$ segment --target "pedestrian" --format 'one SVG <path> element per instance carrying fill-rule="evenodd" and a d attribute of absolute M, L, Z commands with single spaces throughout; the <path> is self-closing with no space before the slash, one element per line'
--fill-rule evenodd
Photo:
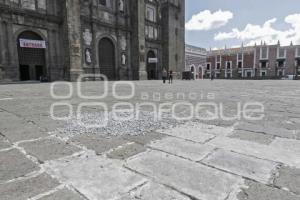
<path fill-rule="evenodd" d="M 162 74 L 163 82 L 165 85 L 166 81 L 168 74 L 165 68 L 164 67 Z"/>
<path fill-rule="evenodd" d="M 171 69 L 169 72 L 169 84 L 172 84 L 173 82 L 173 71 Z"/>
<path fill-rule="evenodd" d="M 213 71 L 211 74 L 211 81 L 215 80 L 214 79 L 214 77 L 215 75 Z"/>

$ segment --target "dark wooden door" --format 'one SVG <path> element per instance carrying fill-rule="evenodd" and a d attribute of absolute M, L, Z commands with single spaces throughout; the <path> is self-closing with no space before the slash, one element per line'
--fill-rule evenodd
<path fill-rule="evenodd" d="M 149 51 L 147 55 L 147 68 L 148 80 L 156 80 L 157 78 L 157 63 L 150 63 L 149 60 L 151 58 L 156 58 L 156 56 L 154 52 L 153 51 Z"/>
<path fill-rule="evenodd" d="M 103 38 L 99 43 L 99 59 L 100 73 L 106 76 L 110 80 L 116 80 L 116 75 L 115 56 L 115 50 L 114 45 L 110 39 L 106 38 Z"/>

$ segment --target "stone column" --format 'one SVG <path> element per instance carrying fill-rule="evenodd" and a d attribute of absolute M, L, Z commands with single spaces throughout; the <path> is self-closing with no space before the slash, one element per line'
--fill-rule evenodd
<path fill-rule="evenodd" d="M 82 59 L 81 34 L 81 30 L 80 9 L 80 0 L 66 0 L 66 19 L 67 33 L 69 56 L 68 55 L 70 74 L 70 81 L 76 81 L 79 76 L 83 73 L 82 64 Z"/>

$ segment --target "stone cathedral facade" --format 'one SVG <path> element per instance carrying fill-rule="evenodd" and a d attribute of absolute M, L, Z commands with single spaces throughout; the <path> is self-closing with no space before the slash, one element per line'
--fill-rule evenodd
<path fill-rule="evenodd" d="M 58 0 L 0 0 L 0 81 L 39 80 L 43 77 L 50 81 L 61 80 L 75 81 L 80 74 L 104 74 L 111 80 L 153 80 L 161 78 L 162 69 L 171 70 L 179 76 L 183 68 L 185 55 L 184 49 L 185 0 L 179 0 Z"/>

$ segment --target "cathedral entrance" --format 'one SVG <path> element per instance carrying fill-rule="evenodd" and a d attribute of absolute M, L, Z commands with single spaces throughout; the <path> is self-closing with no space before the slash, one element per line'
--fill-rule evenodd
<path fill-rule="evenodd" d="M 18 47 L 19 68 L 20 78 L 21 81 L 33 80 L 37 80 L 39 81 L 46 77 L 46 69 L 45 65 L 46 63 L 45 58 L 45 54 L 46 44 L 42 37 L 39 35 L 31 31 L 25 31 L 20 34 L 17 41 Z"/>
<path fill-rule="evenodd" d="M 154 52 L 155 51 L 150 50 L 147 55 L 147 72 L 148 80 L 156 80 L 158 79 L 157 74 L 158 74 L 157 69 L 157 63 L 158 61 Z"/>
<path fill-rule="evenodd" d="M 113 43 L 110 39 L 106 38 L 104 38 L 100 40 L 99 45 L 99 61 L 100 73 L 108 78 L 108 80 L 115 80 L 117 79 L 116 75 L 115 56 L 115 48 Z"/>

